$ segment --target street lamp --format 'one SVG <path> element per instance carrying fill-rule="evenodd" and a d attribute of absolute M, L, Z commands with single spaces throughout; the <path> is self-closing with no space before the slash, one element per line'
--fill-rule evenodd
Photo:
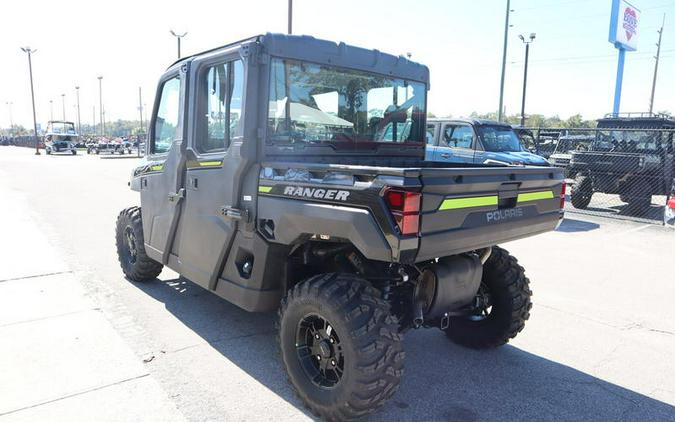
<path fill-rule="evenodd" d="M 76 98 L 77 112 L 77 116 L 78 134 L 82 135 L 81 134 L 81 128 L 80 109 L 79 90 L 79 88 L 81 87 L 77 86 L 75 87 L 76 91 Z"/>
<path fill-rule="evenodd" d="M 102 99 L 102 76 L 98 76 L 97 78 L 99 81 L 99 110 L 100 116 L 101 132 L 101 136 L 105 135 L 104 134 L 103 112 Z"/>
<path fill-rule="evenodd" d="M 536 37 L 536 33 L 530 33 L 528 41 L 522 34 L 518 37 L 525 45 L 525 57 L 524 74 L 523 91 L 522 95 L 521 116 L 521 126 L 525 126 L 525 107 L 526 93 L 527 79 L 528 69 L 529 51 L 529 47 Z"/>
<path fill-rule="evenodd" d="M 292 18 L 293 12 L 292 14 L 293 4 L 293 0 L 288 0 L 288 35 L 291 35 L 292 33 Z"/>
<path fill-rule="evenodd" d="M 186 32 L 182 34 L 178 34 L 172 30 L 170 30 L 170 33 L 177 38 L 177 45 L 178 59 L 182 58 L 181 57 L 181 38 L 182 38 L 187 35 L 187 32 Z"/>
<path fill-rule="evenodd" d="M 66 116 L 65 99 L 65 94 L 61 94 L 62 100 L 62 107 L 63 121 L 66 121 Z"/>
<path fill-rule="evenodd" d="M 31 55 L 37 51 L 32 49 L 29 47 L 21 47 L 21 50 L 26 53 L 28 57 L 29 69 L 30 82 L 32 102 L 32 107 L 34 127 L 35 147 L 35 155 L 40 155 L 39 148 L 39 144 L 37 132 L 37 126 L 35 106 L 35 101 L 33 81 L 32 70 L 32 62 Z"/>
<path fill-rule="evenodd" d="M 53 100 L 49 100 L 50 106 L 50 121 L 52 121 L 54 120 L 53 115 Z"/>

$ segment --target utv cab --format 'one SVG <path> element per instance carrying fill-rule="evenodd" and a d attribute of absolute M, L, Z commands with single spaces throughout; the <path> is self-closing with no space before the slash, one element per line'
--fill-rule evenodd
<path fill-rule="evenodd" d="M 248 311 L 277 311 L 280 359 L 297 394 L 312 412 L 328 420 L 351 420 L 379 409 L 397 390 L 404 369 L 403 333 L 412 328 L 437 327 L 456 343 L 478 349 L 502 346 L 523 329 L 531 308 L 529 282 L 517 260 L 495 244 L 554 230 L 560 222 L 564 190 L 561 170 L 553 168 L 475 164 L 453 165 L 424 161 L 428 69 L 403 57 L 303 36 L 265 34 L 182 59 L 170 67 L 159 81 L 144 160 L 134 170 L 129 186 L 140 194 L 141 207 L 129 207 L 119 214 L 116 227 L 117 252 L 124 275 L 133 282 L 153 281 L 166 265 L 198 285 Z"/>
<path fill-rule="evenodd" d="M 54 153 L 62 153 L 76 155 L 77 153 L 76 146 L 79 136 L 76 130 L 73 122 L 63 121 L 49 121 L 43 139 L 45 147 L 45 151 L 47 155 Z"/>
<path fill-rule="evenodd" d="M 675 120 L 672 116 L 647 113 L 628 113 L 624 114 L 610 114 L 598 120 L 597 131 L 588 151 L 573 151 L 569 168 L 575 175 L 575 181 L 571 199 L 576 208 L 585 209 L 590 203 L 593 193 L 598 192 L 620 195 L 621 201 L 628 203 L 629 209 L 636 213 L 642 214 L 652 205 L 652 195 L 668 195 L 671 188 L 671 181 L 675 176 L 674 147 Z"/>

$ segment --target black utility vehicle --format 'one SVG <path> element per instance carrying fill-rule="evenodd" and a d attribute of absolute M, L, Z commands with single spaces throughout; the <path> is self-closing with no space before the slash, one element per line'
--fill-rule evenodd
<path fill-rule="evenodd" d="M 625 114 L 612 114 L 598 120 L 597 131 L 588 151 L 573 151 L 568 170 L 575 175 L 575 182 L 570 200 L 575 208 L 586 209 L 590 203 L 593 193 L 598 192 L 620 195 L 620 199 L 628 204 L 632 211 L 642 213 L 650 207 L 653 195 L 667 195 L 670 190 L 670 183 L 675 174 L 673 163 L 673 135 L 675 131 L 675 119 L 669 116 L 646 113 L 629 113 Z"/>
<path fill-rule="evenodd" d="M 166 265 L 199 285 L 249 311 L 278 311 L 281 360 L 299 397 L 316 414 L 332 420 L 357 418 L 378 409 L 397 390 L 403 371 L 402 333 L 411 328 L 438 327 L 459 344 L 478 349 L 501 346 L 523 329 L 531 308 L 529 282 L 517 260 L 495 244 L 554 230 L 561 218 L 562 172 L 556 168 L 455 165 L 424 162 L 428 68 L 402 57 L 307 37 L 265 34 L 180 60 L 169 68 L 158 84 L 144 164 L 135 169 L 130 186 L 141 194 L 141 206 L 124 209 L 117 219 L 116 240 L 122 271 L 132 281 L 154 280 Z"/>

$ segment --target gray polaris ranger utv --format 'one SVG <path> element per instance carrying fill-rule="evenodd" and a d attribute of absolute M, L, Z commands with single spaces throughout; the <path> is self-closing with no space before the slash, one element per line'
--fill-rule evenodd
<path fill-rule="evenodd" d="M 426 95 L 429 84 L 428 68 L 400 57 L 307 37 L 265 34 L 186 58 L 172 65 L 159 82 L 144 163 L 134 170 L 130 186 L 141 194 L 141 207 L 127 208 L 118 216 L 116 240 L 120 263 L 127 278 L 136 282 L 156 279 L 164 265 L 247 311 L 279 312 L 279 343 L 282 362 L 299 397 L 316 414 L 330 420 L 358 418 L 380 408 L 397 390 L 403 371 L 402 333 L 411 328 L 438 327 L 453 341 L 472 348 L 488 348 L 502 345 L 522 330 L 531 308 L 529 282 L 517 260 L 495 244 L 554 230 L 561 218 L 562 172 L 555 168 L 464 165 L 425 162 Z"/>

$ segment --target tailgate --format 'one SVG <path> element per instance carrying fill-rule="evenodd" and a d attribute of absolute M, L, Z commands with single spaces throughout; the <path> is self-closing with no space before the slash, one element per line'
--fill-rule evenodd
<path fill-rule="evenodd" d="M 420 261 L 469 251 L 541 233 L 555 229 L 562 215 L 560 207 L 563 176 L 562 169 L 550 167 L 499 167 L 495 168 L 436 168 L 422 169 L 420 174 L 422 185 L 422 210 L 420 220 L 420 245 L 416 261 Z"/>

